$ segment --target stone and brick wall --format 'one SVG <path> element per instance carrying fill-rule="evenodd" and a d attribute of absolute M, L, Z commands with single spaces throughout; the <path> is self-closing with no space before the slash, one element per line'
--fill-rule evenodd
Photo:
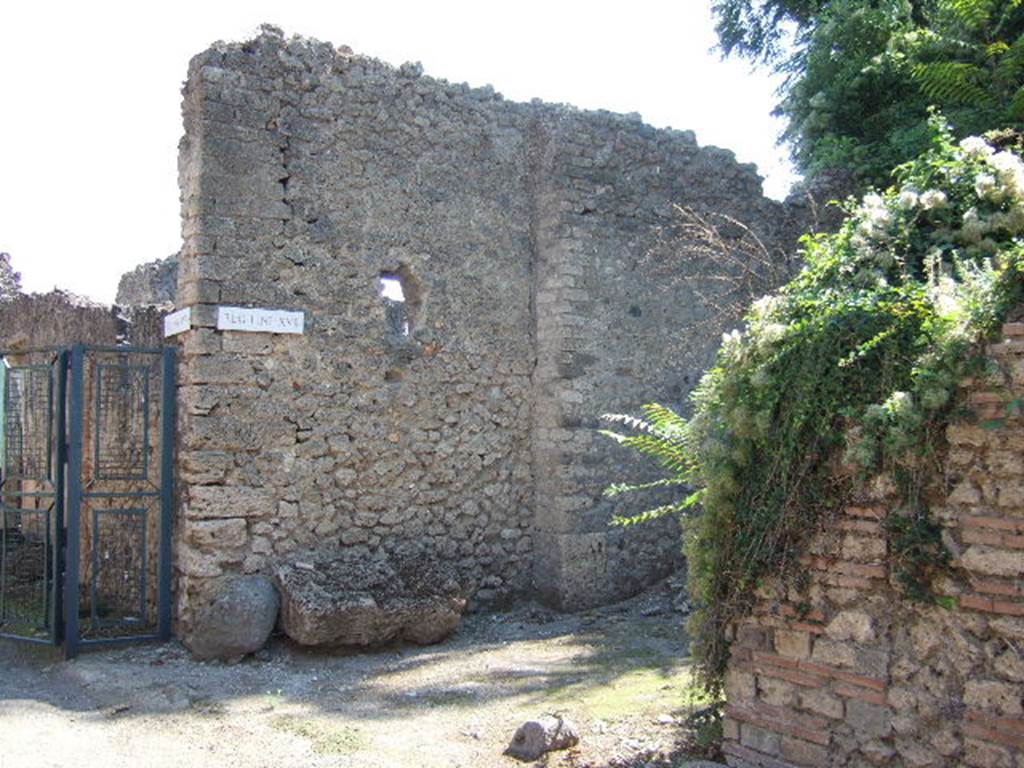
<path fill-rule="evenodd" d="M 342 547 L 369 553 L 414 541 L 453 561 L 481 604 L 537 590 L 551 603 L 572 609 L 625 596 L 679 563 L 679 541 L 671 523 L 625 535 L 606 526 L 614 507 L 600 496 L 610 479 L 645 470 L 593 432 L 603 411 L 632 411 L 651 399 L 680 406 L 713 353 L 716 339 L 684 337 L 675 330 L 702 311 L 696 298 L 641 264 L 680 204 L 726 213 L 750 224 L 769 245 L 795 238 L 791 208 L 763 197 L 754 166 L 737 164 L 729 151 L 699 147 L 691 133 L 652 129 L 635 117 L 543 104 L 508 103 L 490 88 L 473 88 L 424 77 L 416 64 L 397 68 L 315 40 L 290 39 L 269 27 L 253 41 L 215 46 L 192 60 L 184 96 L 185 135 L 180 154 L 184 244 L 179 259 L 177 307 L 192 307 L 194 328 L 182 335 L 180 472 L 183 517 L 177 551 L 181 621 L 225 575 L 261 571 L 314 547 Z M 305 312 L 305 335 L 276 336 L 215 330 L 218 305 L 267 307 Z M 399 309 L 378 294 L 381 274 L 401 280 L 409 332 L 402 335 Z"/>
<path fill-rule="evenodd" d="M 988 354 L 1002 373 L 966 384 L 964 395 L 975 415 L 949 426 L 945 475 L 935 478 L 929 491 L 931 511 L 944 525 L 944 540 L 955 557 L 957 576 L 938 584 L 939 592 L 953 601 L 956 608 L 924 607 L 905 601 L 896 590 L 882 525 L 897 503 L 890 486 L 880 479 L 860 503 L 850 505 L 818 535 L 803 562 L 807 577 L 801 588 L 769 585 L 753 615 L 735 626 L 733 655 L 727 680 L 726 753 L 730 766 L 771 768 L 791 766 L 970 766 L 980 768 L 1022 768 L 1024 764 L 1024 419 L 1015 408 L 1008 417 L 1006 404 L 1024 390 L 1024 324 L 1010 323 L 1004 327 L 1005 341 L 991 346 Z M 1001 419 L 998 428 L 982 428 L 982 422 Z"/>

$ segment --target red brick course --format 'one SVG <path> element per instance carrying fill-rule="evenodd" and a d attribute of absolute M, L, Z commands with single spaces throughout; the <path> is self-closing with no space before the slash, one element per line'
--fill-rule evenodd
<path fill-rule="evenodd" d="M 1024 550 L 1024 535 L 1019 535 L 1004 533 L 999 533 L 973 529 L 966 529 L 962 534 L 962 540 L 968 544 L 983 544 L 1006 549 L 1017 549 Z"/>
<path fill-rule="evenodd" d="M 1001 727 L 991 722 L 970 722 L 964 725 L 964 734 L 969 737 L 1006 746 L 1017 749 L 1024 749 L 1024 733 L 1019 728 L 1019 723 L 1017 730 Z"/>
<path fill-rule="evenodd" d="M 828 722 L 826 718 L 802 713 L 789 708 L 777 707 L 761 703 L 754 709 L 726 706 L 726 715 L 735 720 L 752 724 L 773 732 L 789 735 L 818 745 L 828 745 L 830 738 L 827 728 Z"/>
<path fill-rule="evenodd" d="M 964 528 L 990 528 L 998 530 L 1015 531 L 1024 533 L 1024 519 L 1017 519 L 1002 517 L 980 516 L 964 515 L 959 518 L 960 525 Z"/>

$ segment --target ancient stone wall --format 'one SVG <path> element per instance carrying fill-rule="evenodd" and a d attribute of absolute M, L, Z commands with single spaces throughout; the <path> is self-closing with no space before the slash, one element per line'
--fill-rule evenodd
<path fill-rule="evenodd" d="M 8 300 L 0 302 L 0 349 L 32 349 L 69 346 L 74 343 L 97 345 L 131 344 L 137 346 L 157 347 L 163 344 L 162 323 L 162 310 L 151 306 L 107 306 L 58 289 L 45 294 L 18 294 Z"/>
<path fill-rule="evenodd" d="M 539 114 L 538 189 L 535 256 L 537 363 L 534 373 L 534 448 L 536 525 L 539 533 L 537 586 L 548 601 L 566 608 L 603 603 L 636 591 L 679 562 L 679 540 L 675 520 L 625 530 L 608 528 L 610 514 L 637 512 L 634 497 L 614 503 L 600 498 L 609 481 L 643 474 L 619 446 L 596 432 L 602 413 L 636 413 L 641 404 L 656 401 L 680 409 L 712 358 L 720 337 L 709 328 L 700 335 L 681 331 L 707 312 L 687 281 L 679 281 L 678 242 L 664 252 L 660 238 L 677 220 L 673 204 L 733 217 L 756 228 L 769 244 L 786 238 L 785 207 L 763 197 L 754 167 L 736 164 L 730 151 L 698 147 L 692 134 L 656 130 L 628 117 L 547 109 Z"/>
<path fill-rule="evenodd" d="M 850 505 L 817 536 L 804 562 L 809 577 L 803 586 L 768 585 L 754 615 L 737 625 L 727 684 L 726 753 L 730 766 L 776 768 L 791 766 L 971 766 L 979 768 L 1021 768 L 1024 764 L 1024 419 L 1014 410 L 1007 419 L 1007 402 L 1024 388 L 1024 324 L 1012 323 L 1004 327 L 1005 341 L 990 348 L 991 359 L 1005 375 L 1008 388 L 993 389 L 993 379 L 968 383 L 964 398 L 975 408 L 976 417 L 949 426 L 945 475 L 936 479 L 929 491 L 931 510 L 944 526 L 943 539 L 955 557 L 957 576 L 938 583 L 938 590 L 955 608 L 927 607 L 905 601 L 897 591 L 883 523 L 897 509 L 891 486 L 879 481 L 859 504 Z M 1002 426 L 988 430 L 979 424 L 1001 418 Z"/>
<path fill-rule="evenodd" d="M 178 277 L 178 255 L 174 254 L 168 257 L 141 264 L 120 277 L 115 303 L 120 307 L 139 306 L 157 306 L 165 309 L 173 307 L 176 298 Z"/>
<path fill-rule="evenodd" d="M 624 537 L 606 526 L 613 509 L 599 494 L 606 484 L 631 470 L 630 459 L 593 434 L 600 412 L 634 409 L 650 399 L 680 405 L 708 360 L 715 340 L 683 337 L 675 329 L 701 311 L 695 298 L 641 264 L 679 203 L 731 214 L 748 222 L 768 241 L 792 237 L 787 208 L 762 197 L 757 173 L 722 150 L 698 147 L 691 133 L 654 130 L 635 118 L 535 103 L 509 104 L 489 88 L 472 89 L 424 77 L 415 64 L 396 68 L 317 41 L 285 39 L 273 28 L 248 43 L 216 46 L 192 60 L 184 100 L 186 132 L 180 155 L 184 240 L 176 305 L 192 308 L 194 328 L 178 337 L 182 345 L 180 457 L 183 509 L 178 556 L 180 618 L 187 627 L 193 607 L 225 574 L 260 571 L 312 548 L 339 546 L 369 552 L 415 541 L 453 562 L 481 604 L 537 589 L 553 604 L 576 608 L 626 595 L 679 562 L 678 536 L 669 523 Z M 304 312 L 303 336 L 215 330 L 217 306 L 253 306 Z M 380 294 L 380 278 L 402 285 L 404 304 Z"/>
<path fill-rule="evenodd" d="M 115 313 L 111 308 L 61 291 L 55 290 L 45 294 L 18 294 L 9 300 L 0 303 L 0 349 L 8 349 L 12 344 L 24 348 L 39 348 L 63 346 L 76 341 L 93 344 L 115 344 L 122 327 Z"/>

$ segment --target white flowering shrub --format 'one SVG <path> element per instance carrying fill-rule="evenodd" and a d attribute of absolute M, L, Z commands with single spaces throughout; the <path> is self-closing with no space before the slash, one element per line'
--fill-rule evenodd
<path fill-rule="evenodd" d="M 756 587 L 765 576 L 794 574 L 796 560 L 824 515 L 838 508 L 856 483 L 878 470 L 888 470 L 900 481 L 909 512 L 892 548 L 901 558 L 901 577 L 910 597 L 928 600 L 928 581 L 949 562 L 917 493 L 940 447 L 943 427 L 955 405 L 955 386 L 978 356 L 972 352 L 1021 299 L 1024 256 L 1024 162 L 975 136 L 956 143 L 938 118 L 930 151 L 897 170 L 894 187 L 848 204 L 848 216 L 839 233 L 804 238 L 805 268 L 775 295 L 758 300 L 747 314 L 744 328 L 725 335 L 716 361 L 694 393 L 694 416 L 687 421 L 660 406 L 647 406 L 644 419 L 608 418 L 631 427 L 636 434 L 605 433 L 661 462 L 668 476 L 657 484 L 689 486 L 677 501 L 621 523 L 673 512 L 686 513 L 689 586 L 699 605 L 691 627 L 706 684 L 718 688 L 728 659 L 727 626 L 750 608 Z M 611 490 L 618 494 L 632 487 L 622 483 Z"/>

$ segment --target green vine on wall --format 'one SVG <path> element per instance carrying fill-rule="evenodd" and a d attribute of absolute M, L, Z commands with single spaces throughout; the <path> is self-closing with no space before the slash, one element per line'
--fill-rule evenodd
<path fill-rule="evenodd" d="M 889 516 L 884 524 L 889 538 L 894 575 L 905 596 L 912 601 L 930 604 L 937 604 L 949 608 L 955 607 L 953 598 L 937 595 L 932 588 L 935 579 L 950 572 L 952 557 L 941 540 L 942 526 L 929 515 L 926 509 L 918 509 L 909 514 Z"/>
<path fill-rule="evenodd" d="M 719 691 L 728 660 L 728 627 L 751 608 L 756 588 L 768 577 L 792 575 L 808 540 L 828 514 L 837 511 L 861 482 L 882 471 L 897 477 L 907 514 L 896 516 L 888 529 L 898 577 L 909 598 L 928 599 L 930 581 L 949 565 L 938 527 L 930 518 L 919 493 L 940 451 L 945 426 L 955 406 L 955 390 L 983 341 L 1021 298 L 1024 255 L 1024 165 L 1018 156 L 975 136 L 956 143 L 944 121 L 935 117 L 930 150 L 897 170 L 895 186 L 847 204 L 848 217 L 838 233 L 804 238 L 805 268 L 777 293 L 757 301 L 746 316 L 744 328 L 725 335 L 716 360 L 693 394 L 693 416 L 687 420 L 659 405 L 644 406 L 642 417 L 606 415 L 613 428 L 603 434 L 659 462 L 665 477 L 653 483 L 613 485 L 607 495 L 671 486 L 686 488 L 677 501 L 616 521 L 624 525 L 669 514 L 683 515 L 690 589 L 699 607 L 690 621 L 695 650 L 707 688 Z"/>

